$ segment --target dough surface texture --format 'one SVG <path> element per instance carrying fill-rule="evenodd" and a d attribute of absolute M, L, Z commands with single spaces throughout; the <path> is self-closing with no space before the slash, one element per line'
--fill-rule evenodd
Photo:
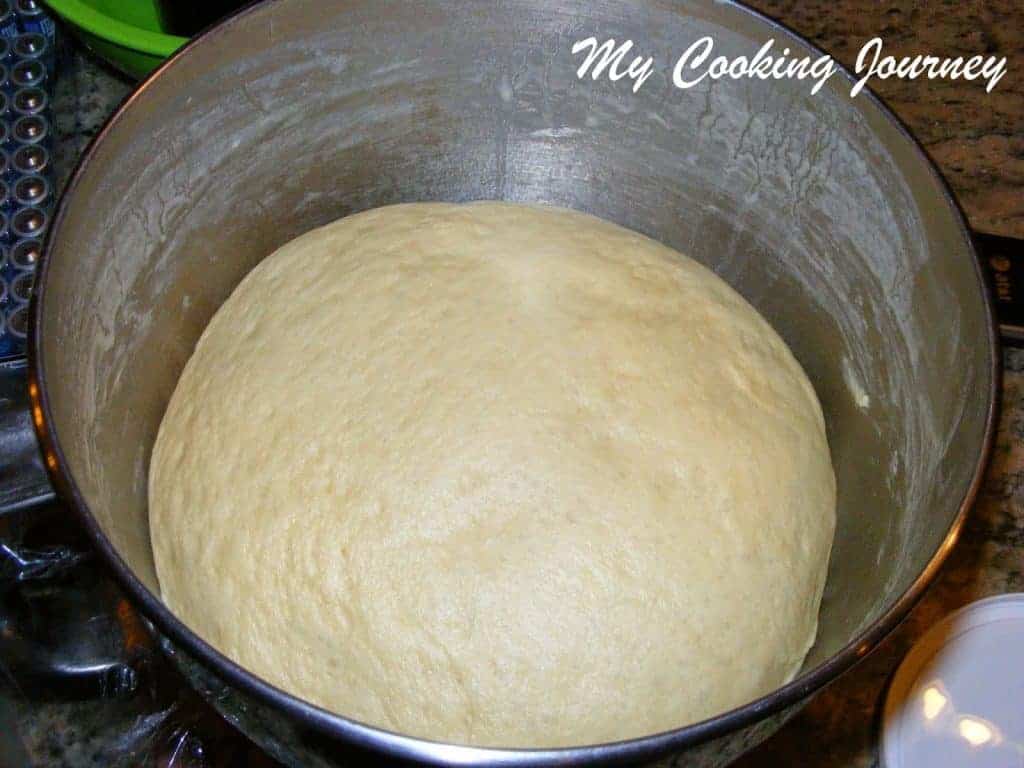
<path fill-rule="evenodd" d="M 150 521 L 162 597 L 178 616 L 214 647 L 276 686 L 352 719 L 417 737 L 482 746 L 551 747 L 611 741 L 676 728 L 743 704 L 792 678 L 813 641 L 835 523 L 835 484 L 820 405 L 809 381 L 783 341 L 743 298 L 705 267 L 639 234 L 583 214 L 545 206 L 429 203 L 385 207 L 354 215 L 297 237 L 256 266 L 215 314 L 185 368 L 163 419 L 150 466 Z"/>

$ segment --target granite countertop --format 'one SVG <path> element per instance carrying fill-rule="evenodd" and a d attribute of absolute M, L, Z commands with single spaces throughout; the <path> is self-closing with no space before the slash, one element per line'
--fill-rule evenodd
<path fill-rule="evenodd" d="M 932 54 L 942 56 L 995 54 L 1007 57 L 1008 72 L 990 95 L 977 82 L 872 80 L 872 88 L 894 109 L 931 154 L 956 193 L 974 229 L 1024 239 L 1024 51 L 1024 3 L 1014 0 L 920 2 L 913 0 L 755 0 L 751 5 L 800 32 L 850 67 L 860 48 L 870 37 L 881 36 L 888 52 L 897 55 Z M 1006 350 L 1002 415 L 994 458 L 978 502 L 965 527 L 959 544 L 935 583 L 905 623 L 868 658 L 824 692 L 768 742 L 738 761 L 741 768 L 814 765 L 823 768 L 866 768 L 877 765 L 878 714 L 888 678 L 912 643 L 942 616 L 967 603 L 991 595 L 1024 590 L 1024 351 Z M 85 144 L 131 87 L 78 50 L 73 52 L 57 85 L 55 98 L 58 184 L 62 184 Z"/>
<path fill-rule="evenodd" d="M 851 69 L 862 45 L 875 36 L 883 38 L 884 55 L 905 56 L 924 54 L 943 56 L 998 55 L 1007 58 L 1007 73 L 989 94 L 978 81 L 871 79 L 870 88 L 892 108 L 927 149 L 952 187 L 975 230 L 1024 239 L 1024 4 L 1018 0 L 750 0 L 747 4 L 795 29 Z"/>

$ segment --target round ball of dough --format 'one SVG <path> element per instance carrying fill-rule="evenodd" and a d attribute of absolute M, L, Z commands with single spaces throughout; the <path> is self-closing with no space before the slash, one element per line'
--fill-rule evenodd
<path fill-rule="evenodd" d="M 540 206 L 479 203 L 402 205 L 376 209 L 337 221 L 287 243 L 250 273 L 214 316 L 180 378 L 161 426 L 151 462 L 150 509 L 154 555 L 164 600 L 179 617 L 220 651 L 280 688 L 355 720 L 418 737 L 487 746 L 552 747 L 611 741 L 676 728 L 747 702 L 792 678 L 812 643 L 834 529 L 835 488 L 822 413 L 812 387 L 783 341 L 735 291 L 701 265 L 641 235 L 581 213 Z"/>

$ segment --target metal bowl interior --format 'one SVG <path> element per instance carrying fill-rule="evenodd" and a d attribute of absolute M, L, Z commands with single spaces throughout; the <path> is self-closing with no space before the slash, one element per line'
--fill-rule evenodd
<path fill-rule="evenodd" d="M 816 642 L 795 682 L 730 714 L 631 744 L 559 751 L 543 758 L 572 763 L 665 753 L 741 727 L 797 702 L 861 658 L 908 610 L 946 554 L 978 484 L 994 428 L 996 347 L 988 301 L 963 220 L 939 177 L 902 126 L 867 93 L 850 99 L 848 78 L 838 74 L 815 96 L 807 81 L 706 80 L 689 91 L 672 88 L 671 65 L 688 45 L 705 34 L 714 37 L 716 54 L 750 55 L 771 37 L 795 56 L 818 54 L 787 31 L 742 7 L 724 2 L 566 3 L 518 0 L 497 4 L 462 0 L 325 2 L 288 0 L 254 6 L 199 38 L 142 85 L 93 143 L 60 207 L 44 256 L 33 314 L 33 377 L 42 440 L 57 483 L 74 504 L 138 605 L 179 648 L 255 699 L 313 728 L 405 757 L 444 761 L 536 763 L 543 755 L 520 750 L 489 753 L 391 735 L 327 713 L 276 690 L 220 656 L 173 617 L 161 603 L 149 544 L 146 485 L 150 448 L 177 377 L 212 313 L 252 267 L 279 245 L 313 227 L 364 208 L 402 201 L 496 199 L 550 202 L 585 210 L 650 235 L 708 264 L 758 308 L 785 338 L 813 381 L 824 407 L 838 480 L 838 528 Z M 623 82 L 577 78 L 572 43 L 592 35 L 632 41 L 655 60 L 655 73 L 636 94 Z"/>

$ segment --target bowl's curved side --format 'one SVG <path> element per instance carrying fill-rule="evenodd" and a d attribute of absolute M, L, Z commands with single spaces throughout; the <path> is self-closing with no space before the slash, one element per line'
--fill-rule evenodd
<path fill-rule="evenodd" d="M 305 727 L 292 719 L 282 718 L 276 708 L 229 685 L 207 666 L 196 661 L 187 653 L 181 652 L 168 638 L 161 638 L 161 647 L 189 682 L 225 719 L 247 735 L 266 752 L 282 763 L 300 765 L 304 768 L 334 768 L 340 765 L 376 765 L 381 758 L 373 746 L 360 745 L 323 730 Z M 696 744 L 682 752 L 674 751 L 663 755 L 653 754 L 619 755 L 614 764 L 642 764 L 666 768 L 723 768 L 769 737 L 807 704 L 809 697 L 797 701 L 745 727 Z M 566 755 L 562 749 L 549 752 L 537 752 L 535 765 L 586 765 L 609 764 L 601 755 Z M 479 765 L 522 765 L 513 755 L 495 758 L 481 753 Z M 423 765 L 418 758 L 389 761 L 389 765 L 408 766 Z M 452 764 L 441 759 L 436 765 Z"/>

